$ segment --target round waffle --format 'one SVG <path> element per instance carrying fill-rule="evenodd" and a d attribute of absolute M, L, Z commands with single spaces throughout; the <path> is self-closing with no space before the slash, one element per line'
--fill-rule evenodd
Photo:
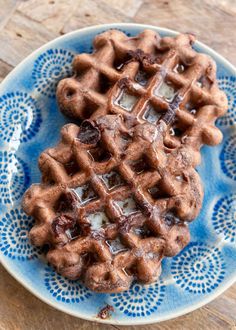
<path fill-rule="evenodd" d="M 62 141 L 54 148 L 49 149 L 41 154 L 39 161 L 43 184 L 33 185 L 25 194 L 23 205 L 25 211 L 36 219 L 36 224 L 29 234 L 34 245 L 50 245 L 50 250 L 47 254 L 48 261 L 55 266 L 60 273 L 72 279 L 82 277 L 89 288 L 99 292 L 117 292 L 127 290 L 134 278 L 145 283 L 153 282 L 159 275 L 161 270 L 161 261 L 163 257 L 176 255 L 189 241 L 189 232 L 187 223 L 197 216 L 201 207 L 203 193 L 199 177 L 193 167 L 194 159 L 187 148 L 180 148 L 176 153 L 163 145 L 163 134 L 166 130 L 166 125 L 163 121 L 157 126 L 148 123 L 132 125 L 128 130 L 120 115 L 107 115 L 93 121 L 88 119 L 79 126 L 71 124 L 62 127 Z"/>
<path fill-rule="evenodd" d="M 97 36 L 94 40 L 94 52 L 90 54 L 80 54 L 75 57 L 73 64 L 74 75 L 61 81 L 58 86 L 57 93 L 58 104 L 62 112 L 67 116 L 78 119 L 96 118 L 109 113 L 121 114 L 127 120 L 136 120 L 141 123 L 147 121 L 156 125 L 162 118 L 169 125 L 164 142 L 167 146 L 176 147 L 183 143 L 194 146 L 194 150 L 199 150 L 202 144 L 215 145 L 221 141 L 223 135 L 214 124 L 217 118 L 225 113 L 227 109 L 227 99 L 225 95 L 218 87 L 216 77 L 216 66 L 214 61 L 206 54 L 197 53 L 192 47 L 196 37 L 188 34 L 181 34 L 174 38 L 170 37 L 162 38 L 152 30 L 146 30 L 135 37 L 128 37 L 122 32 L 115 30 L 109 30 Z M 170 108 L 176 111 L 171 112 Z"/>

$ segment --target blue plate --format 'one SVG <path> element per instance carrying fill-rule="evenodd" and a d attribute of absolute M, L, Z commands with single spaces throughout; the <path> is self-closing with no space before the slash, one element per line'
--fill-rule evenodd
<path fill-rule="evenodd" d="M 205 188 L 205 194 L 203 207 L 199 216 L 190 226 L 191 232 L 191 242 L 180 254 L 173 258 L 166 258 L 163 263 L 163 272 L 159 281 L 151 285 L 145 286 L 134 284 L 129 291 L 118 294 L 94 294 L 77 281 L 70 281 L 57 274 L 46 263 L 40 250 L 32 246 L 28 239 L 28 233 L 32 225 L 32 219 L 24 214 L 20 205 L 22 196 L 27 187 L 32 183 L 40 181 L 40 173 L 37 166 L 38 155 L 46 148 L 55 145 L 60 138 L 60 129 L 67 121 L 58 110 L 55 97 L 55 91 L 58 80 L 70 74 L 73 54 L 92 51 L 92 40 L 99 33 L 111 28 L 120 29 L 128 35 L 135 35 L 147 27 L 163 35 L 176 35 L 176 32 L 152 26 L 133 24 L 112 24 L 86 28 L 63 36 L 47 44 L 32 54 L 13 70 L 0 86 L 0 197 L 1 261 L 5 268 L 23 285 L 36 296 L 53 307 L 72 315 L 85 319 L 116 324 L 144 324 L 166 320 L 189 312 L 211 301 L 229 287 L 236 280 L 236 196 L 235 192 L 236 168 L 236 85 L 236 69 L 222 57 L 206 46 L 198 42 L 194 45 L 197 50 L 211 55 L 217 63 L 218 69 L 217 74 L 220 86 L 226 92 L 229 102 L 229 112 L 217 122 L 224 134 L 224 141 L 218 146 L 213 148 L 205 146 L 202 150 L 202 162 L 198 169 Z M 110 318 L 106 320 L 96 319 L 97 312 L 108 303 L 115 308 Z"/>

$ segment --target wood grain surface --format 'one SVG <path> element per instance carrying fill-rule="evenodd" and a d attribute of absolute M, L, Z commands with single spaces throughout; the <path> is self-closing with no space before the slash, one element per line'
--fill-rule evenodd
<path fill-rule="evenodd" d="M 100 23 L 121 22 L 133 22 L 151 24 L 178 30 L 182 32 L 194 32 L 199 39 L 220 53 L 236 66 L 236 48 L 235 44 L 236 18 L 236 0 L 127 0 L 18 0 L 0 0 L 0 81 L 22 60 L 35 49 L 57 36 L 79 28 Z M 114 329 L 133 330 L 137 327 L 128 326 L 123 327 L 110 325 L 102 325 L 78 319 L 53 309 L 40 301 L 19 284 L 1 267 L 0 272 L 0 330 L 31 330 L 77 329 L 106 330 Z M 138 327 L 143 330 L 166 329 L 182 330 L 189 329 L 193 330 L 236 329 L 236 284 L 209 304 L 191 313 L 176 319 L 156 324 Z"/>

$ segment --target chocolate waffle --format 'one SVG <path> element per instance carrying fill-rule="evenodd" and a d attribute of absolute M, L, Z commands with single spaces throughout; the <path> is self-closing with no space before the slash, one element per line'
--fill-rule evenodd
<path fill-rule="evenodd" d="M 182 143 L 193 147 L 197 152 L 203 144 L 214 145 L 220 143 L 223 134 L 214 125 L 216 119 L 224 114 L 227 108 L 227 100 L 225 94 L 219 90 L 216 79 L 216 64 L 209 56 L 196 52 L 192 47 L 195 40 L 194 35 L 182 34 L 174 38 L 170 37 L 161 38 L 158 34 L 150 30 L 146 30 L 135 37 L 128 37 L 122 32 L 115 30 L 110 30 L 97 36 L 94 40 L 94 54 L 80 54 L 76 56 L 73 65 L 74 76 L 61 80 L 58 86 L 57 97 L 60 108 L 65 115 L 77 119 L 95 119 L 103 115 L 111 113 L 120 114 L 128 121 L 132 120 L 141 123 L 147 121 L 156 125 L 162 118 L 169 126 L 163 143 L 171 148 L 178 148 Z M 200 161 L 200 155 L 196 155 L 196 160 Z M 171 107 L 174 111 L 168 111 Z"/>
<path fill-rule="evenodd" d="M 26 213 L 33 216 L 37 222 L 29 234 L 33 244 L 40 246 L 49 245 L 50 249 L 46 258 L 62 274 L 71 279 L 82 278 L 87 286 L 96 292 L 119 292 L 128 289 L 134 279 L 149 284 L 157 279 L 161 270 L 161 261 L 163 257 L 176 255 L 190 240 L 188 223 L 197 216 L 201 207 L 203 193 L 199 177 L 193 166 L 196 160 L 188 148 L 182 147 L 175 151 L 164 146 L 163 139 L 167 126 L 163 120 L 157 126 L 147 123 L 137 123 L 128 128 L 121 115 L 107 115 L 94 120 L 85 120 L 80 127 L 71 123 L 62 128 L 62 141 L 54 148 L 48 149 L 40 155 L 39 164 L 42 175 L 42 184 L 31 186 L 24 196 L 23 205 Z"/>

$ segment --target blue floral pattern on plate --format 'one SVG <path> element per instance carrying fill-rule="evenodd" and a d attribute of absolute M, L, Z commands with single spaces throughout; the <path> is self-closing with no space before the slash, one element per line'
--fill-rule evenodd
<path fill-rule="evenodd" d="M 9 257 L 13 259 L 17 259 L 23 261 L 27 260 L 31 260 L 37 258 L 40 250 L 33 246 L 29 241 L 28 237 L 28 233 L 32 226 L 33 219 L 25 214 L 23 210 L 16 208 L 2 216 L 0 220 L 1 238 L 0 245 L 0 249 L 4 255 Z"/>
<path fill-rule="evenodd" d="M 173 259 L 172 266 L 172 274 L 178 286 L 179 284 L 181 288 L 195 294 L 204 294 L 209 293 L 216 288 L 217 288 L 224 278 L 225 272 L 225 266 L 220 251 L 217 247 L 210 247 L 202 243 L 190 243 L 186 249 Z"/>
<path fill-rule="evenodd" d="M 222 150 L 220 157 L 221 162 L 221 166 L 222 170 L 226 175 L 234 180 L 236 180 L 236 135 L 232 135 L 225 143 Z"/>
<path fill-rule="evenodd" d="M 47 267 L 45 270 L 45 275 L 44 282 L 46 287 L 52 295 L 54 297 L 59 301 L 61 301 L 67 303 L 78 303 L 87 299 L 92 296 L 92 293 L 85 287 L 77 281 L 72 281 L 65 278 L 58 274 L 53 271 L 51 267 Z"/>
<path fill-rule="evenodd" d="M 22 197 L 24 192 L 29 185 L 30 180 L 29 169 L 25 162 L 23 161 L 12 152 L 0 151 L 0 203 L 6 204 L 10 204 L 15 201 Z"/>
<path fill-rule="evenodd" d="M 74 55 L 69 51 L 62 49 L 49 49 L 38 57 L 34 64 L 34 68 L 32 74 L 34 81 L 34 85 L 37 91 L 49 97 L 55 97 L 56 88 L 58 81 L 67 76 L 71 75 L 72 71 L 72 62 Z"/>
<path fill-rule="evenodd" d="M 225 91 L 228 101 L 228 109 L 227 114 L 223 117 L 218 119 L 217 123 L 221 126 L 229 126 L 235 124 L 236 124 L 236 113 L 235 109 L 236 105 L 236 77 L 232 76 L 223 76 L 225 77 L 220 77 L 218 80 L 219 87 Z"/>
<path fill-rule="evenodd" d="M 224 240 L 225 240 L 231 243 L 236 243 L 236 194 L 231 194 L 226 196 L 225 196 L 218 200 L 214 207 L 213 213 L 212 216 L 212 223 L 214 228 L 219 235 L 223 235 Z"/>
<path fill-rule="evenodd" d="M 151 285 L 143 285 L 136 283 L 132 285 L 129 291 L 122 293 L 115 294 L 111 294 L 112 299 L 112 303 L 114 308 L 118 308 L 121 312 L 130 317 L 144 317 L 149 315 L 155 312 L 161 304 L 165 295 L 165 286 L 161 280 Z"/>
<path fill-rule="evenodd" d="M 30 139 L 39 131 L 42 120 L 40 110 L 35 100 L 28 94 L 24 92 L 10 92 L 1 96 L 0 97 L 0 138 L 7 142 L 14 140 L 20 140 L 20 142 L 25 142 Z"/>
<path fill-rule="evenodd" d="M 161 280 L 149 285 L 133 284 L 127 292 L 116 294 L 94 294 L 78 281 L 71 281 L 59 275 L 49 266 L 45 265 L 41 251 L 30 244 L 27 234 L 32 226 L 32 219 L 24 214 L 20 206 L 21 196 L 30 183 L 38 182 L 40 175 L 37 165 L 37 159 L 42 150 L 52 145 L 59 135 L 60 128 L 66 121 L 58 112 L 55 96 L 56 87 L 59 80 L 71 74 L 71 64 L 75 53 L 91 52 L 93 39 L 98 33 L 114 27 L 130 35 L 135 35 L 146 28 L 152 28 L 164 35 L 175 35 L 173 31 L 134 24 L 118 24 L 89 28 L 66 35 L 49 43 L 33 54 L 10 74 L 0 86 L 0 239 L 1 262 L 22 283 L 37 296 L 46 302 L 65 312 L 82 318 L 116 324 L 142 324 L 164 320 L 186 313 L 214 298 L 232 284 L 236 277 L 235 212 L 236 148 L 235 119 L 236 96 L 235 92 L 236 70 L 226 61 L 214 52 L 200 43 L 196 43 L 196 49 L 212 55 L 217 62 L 219 84 L 226 93 L 229 101 L 229 112 L 217 121 L 225 136 L 222 144 L 214 148 L 203 147 L 203 161 L 198 169 L 204 181 L 209 179 L 209 172 L 212 172 L 212 184 L 205 183 L 205 196 L 202 212 L 190 228 L 192 236 L 192 242 L 178 256 L 164 260 Z M 97 312 L 108 303 L 114 307 L 114 312 L 109 320 L 96 319 Z"/>

